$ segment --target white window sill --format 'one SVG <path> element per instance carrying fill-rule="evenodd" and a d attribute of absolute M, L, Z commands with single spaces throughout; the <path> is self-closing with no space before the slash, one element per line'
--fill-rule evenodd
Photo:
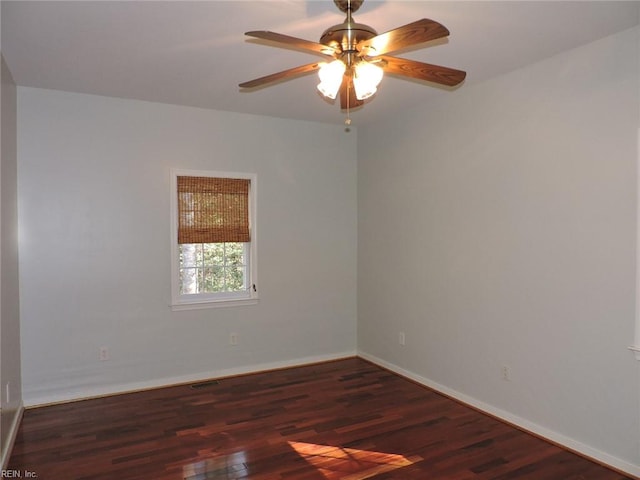
<path fill-rule="evenodd" d="M 174 303 L 170 305 L 172 311 L 197 310 L 201 309 L 220 308 L 254 305 L 258 304 L 258 298 L 247 298 L 245 299 L 234 299 L 206 300 L 188 301 Z"/>

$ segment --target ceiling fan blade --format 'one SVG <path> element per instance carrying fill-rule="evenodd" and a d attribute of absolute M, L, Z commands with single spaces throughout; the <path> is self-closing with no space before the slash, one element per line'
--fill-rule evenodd
<path fill-rule="evenodd" d="M 386 62 L 385 71 L 391 74 L 395 74 L 436 83 L 449 86 L 455 86 L 462 82 L 466 76 L 466 72 L 442 66 L 434 65 L 406 59 L 388 56 L 378 57 Z"/>
<path fill-rule="evenodd" d="M 352 80 L 349 76 L 345 75 L 340 89 L 340 97 L 341 109 L 343 110 L 355 108 L 363 104 L 364 101 L 356 99 L 355 90 L 352 83 Z"/>
<path fill-rule="evenodd" d="M 252 37 L 284 44 L 288 46 L 297 48 L 318 54 L 329 56 L 333 56 L 338 51 L 334 48 L 329 46 L 314 42 L 268 31 L 251 31 L 244 34 L 251 37 Z"/>
<path fill-rule="evenodd" d="M 308 73 L 317 70 L 319 67 L 319 62 L 309 64 L 300 66 L 262 77 L 239 84 L 239 87 L 244 88 L 250 88 L 257 87 L 282 80 L 288 79 Z"/>
<path fill-rule="evenodd" d="M 376 36 L 370 39 L 362 41 L 357 44 L 357 49 L 362 54 L 368 56 L 376 56 L 395 51 L 414 45 L 445 37 L 450 33 L 446 27 L 435 21 L 428 19 L 422 19 L 417 21 Z"/>

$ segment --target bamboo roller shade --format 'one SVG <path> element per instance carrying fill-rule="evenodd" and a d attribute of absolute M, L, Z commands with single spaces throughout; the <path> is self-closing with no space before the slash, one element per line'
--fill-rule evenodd
<path fill-rule="evenodd" d="M 177 176 L 178 209 L 178 243 L 210 243 L 233 242 L 250 242 L 248 203 L 250 180 L 244 179 L 208 177 Z"/>

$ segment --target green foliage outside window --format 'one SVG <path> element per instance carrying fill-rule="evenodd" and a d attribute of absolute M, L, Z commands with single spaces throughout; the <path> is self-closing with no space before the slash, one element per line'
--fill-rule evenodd
<path fill-rule="evenodd" d="M 180 294 L 216 293 L 221 292 L 232 292 L 245 290 L 246 267 L 245 248 L 245 243 L 230 243 L 179 244 L 180 276 Z"/>

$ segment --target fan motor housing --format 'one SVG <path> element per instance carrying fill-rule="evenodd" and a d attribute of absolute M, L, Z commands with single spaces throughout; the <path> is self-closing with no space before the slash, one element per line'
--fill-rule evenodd
<path fill-rule="evenodd" d="M 325 30 L 320 39 L 320 43 L 333 47 L 340 46 L 342 52 L 355 52 L 357 43 L 377 36 L 377 32 L 371 27 L 367 25 L 351 22 L 346 22 L 341 24 L 335 25 Z"/>

